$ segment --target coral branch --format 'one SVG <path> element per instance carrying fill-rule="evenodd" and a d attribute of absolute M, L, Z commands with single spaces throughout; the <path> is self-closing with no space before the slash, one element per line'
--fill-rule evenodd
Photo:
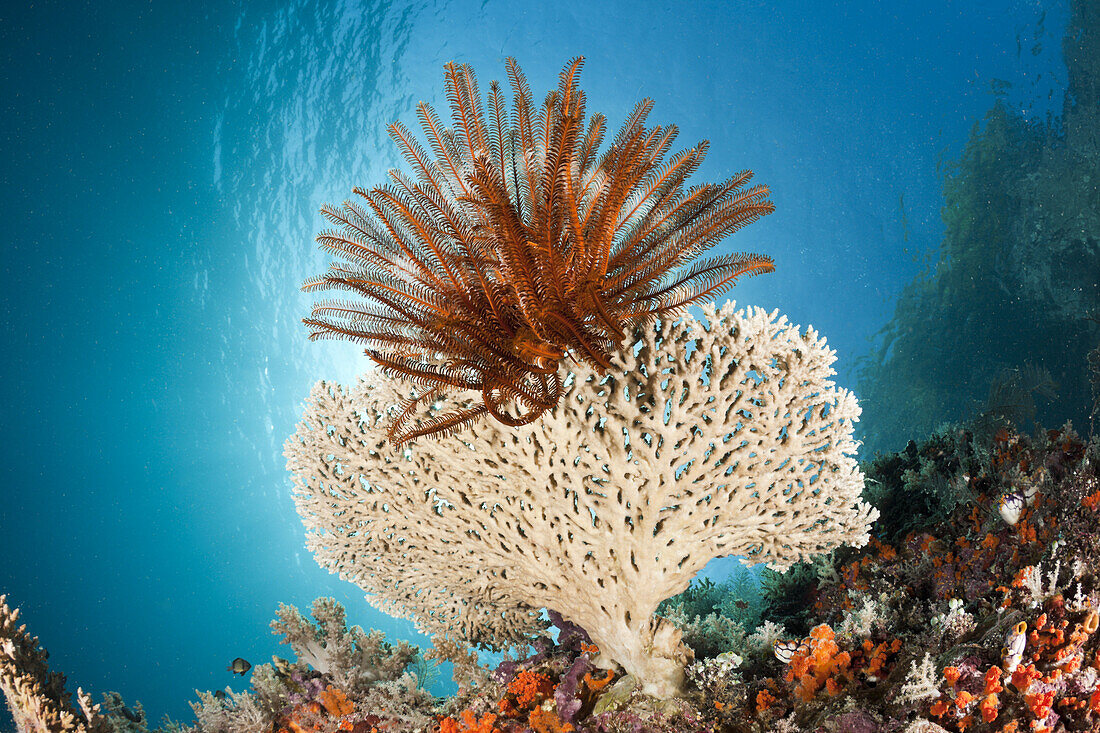
<path fill-rule="evenodd" d="M 319 383 L 297 432 L 285 445 L 298 509 L 309 531 L 308 545 L 321 565 L 362 586 L 381 610 L 413 618 L 428 633 L 450 632 L 471 643 L 497 647 L 525 641 L 540 631 L 539 610 L 550 607 L 587 631 L 601 650 L 597 666 L 620 666 L 638 678 L 648 693 L 666 697 L 679 691 L 689 654 L 675 626 L 653 616 L 659 602 L 681 591 L 710 559 L 735 554 L 780 568 L 842 544 L 865 544 L 875 511 L 859 499 L 864 480 L 853 457 L 852 427 L 860 412 L 854 396 L 831 382 L 833 353 L 811 328 L 805 334 L 775 312 L 705 307 L 705 321 L 667 319 L 635 333 L 633 347 L 615 356 L 606 376 L 583 362 L 564 380 L 561 404 L 531 425 L 509 431 L 493 422 L 402 451 L 387 446 L 384 425 L 399 401 L 392 382 L 370 375 L 350 391 Z M 461 409 L 470 402 L 439 400 L 436 411 Z"/>
<path fill-rule="evenodd" d="M 72 705 L 71 694 L 66 691 L 64 676 L 56 672 L 50 672 L 46 662 L 49 654 L 38 646 L 38 638 L 27 635 L 25 625 L 18 625 L 19 610 L 10 608 L 6 602 L 6 596 L 0 594 L 0 689 L 4 692 L 18 731 L 22 733 L 103 733 L 104 727 L 98 705 L 93 704 L 89 695 L 78 689 L 77 698 L 79 708 Z"/>

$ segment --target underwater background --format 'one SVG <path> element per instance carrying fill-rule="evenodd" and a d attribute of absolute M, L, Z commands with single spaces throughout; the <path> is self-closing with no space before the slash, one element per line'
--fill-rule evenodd
<path fill-rule="evenodd" d="M 313 299 L 297 288 L 328 261 L 314 244 L 321 203 L 344 200 L 355 185 L 371 186 L 400 161 L 384 127 L 396 119 L 412 127 L 418 100 L 444 109 L 442 65 L 451 60 L 470 64 L 484 81 L 504 78 L 504 57 L 516 56 L 538 97 L 570 57 L 584 54 L 588 103 L 616 129 L 639 97 L 654 99 L 653 122 L 676 122 L 681 146 L 708 138 L 711 152 L 696 178 L 715 181 L 747 167 L 771 189 L 776 212 L 716 248 L 771 255 L 777 272 L 738 284 L 731 297 L 815 326 L 839 353 L 837 383 L 855 390 L 864 408 L 862 457 L 900 448 L 944 422 L 998 410 L 1049 426 L 1088 420 L 1086 353 L 1097 344 L 1097 241 L 1052 249 L 1024 207 L 1071 208 L 1074 195 L 1095 203 L 1072 159 L 1097 169 L 1095 116 L 1081 129 L 1066 127 L 1065 109 L 1097 102 L 1099 58 L 1073 56 L 1069 2 L 870 2 L 529 3 L 488 1 L 422 3 L 45 3 L 0 9 L 4 279 L 0 411 L 6 479 L 0 506 L 0 585 L 51 653 L 51 665 L 85 688 L 142 701 L 149 718 L 190 721 L 193 693 L 234 683 L 226 665 L 236 656 L 260 663 L 281 650 L 267 626 L 279 601 L 306 608 L 316 596 L 332 596 L 347 606 L 350 622 L 426 646 L 425 636 L 368 606 L 359 589 L 323 571 L 305 549 L 282 453 L 312 382 L 322 378 L 349 383 L 368 363 L 352 344 L 310 343 L 301 321 Z M 1011 262 L 1026 263 L 1036 282 L 1018 283 Z M 736 565 L 727 558 L 706 571 L 721 579 Z M 1029 241 L 1048 268 L 1031 267 Z M 453 689 L 444 674 L 432 691 Z"/>

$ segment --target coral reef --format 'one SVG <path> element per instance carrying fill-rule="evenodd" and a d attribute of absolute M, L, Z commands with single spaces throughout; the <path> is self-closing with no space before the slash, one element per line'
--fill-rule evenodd
<path fill-rule="evenodd" d="M 433 733 L 591 733 L 667 731 L 683 733 L 784 731 L 788 733 L 1010 733 L 1096 730 L 1100 725 L 1100 579 L 1090 559 L 1100 555 L 1100 439 L 1087 443 L 1068 426 L 1027 437 L 1006 428 L 984 440 L 969 429 L 951 428 L 896 455 L 880 457 L 865 468 L 877 483 L 876 502 L 907 504 L 908 514 L 885 513 L 874 522 L 872 542 L 862 548 L 841 548 L 791 570 L 802 575 L 800 582 L 766 588 L 768 606 L 749 615 L 726 594 L 733 585 L 699 582 L 661 607 L 668 621 L 680 626 L 697 659 L 687 666 L 684 693 L 664 700 L 648 696 L 636 676 L 598 665 L 600 650 L 585 630 L 552 612 L 557 639 L 536 638 L 532 654 L 502 663 L 488 675 L 459 643 L 443 656 L 466 659 L 471 681 L 460 695 L 439 703 L 424 730 Z M 782 593 L 796 593 L 806 608 L 801 616 L 804 632 L 785 629 L 766 616 L 786 606 Z M 1007 518 L 998 508 L 1006 496 L 1020 496 L 1024 508 Z M 766 619 L 749 634 L 743 625 L 758 612 Z"/>
<path fill-rule="evenodd" d="M 186 733 L 318 733 L 426 730 L 433 722 L 434 698 L 422 689 L 416 672 L 418 650 L 404 642 L 390 645 L 379 631 L 364 632 L 359 626 L 347 627 L 345 609 L 330 597 L 314 601 L 311 621 L 292 606 L 280 605 L 271 629 L 295 651 L 296 661 L 275 658 L 272 663 L 252 667 L 250 692 L 221 691 L 199 693 L 199 700 L 192 705 L 196 720 Z"/>
<path fill-rule="evenodd" d="M 877 460 L 882 496 L 916 495 L 912 516 L 903 529 L 887 516 L 874 524 L 875 539 L 863 549 L 841 548 L 814 563 L 808 592 L 797 586 L 809 606 L 802 618 L 809 630 L 794 634 L 766 619 L 751 635 L 722 611 L 736 608 L 710 583 L 700 583 L 667 604 L 668 618 L 685 627 L 684 638 L 698 647 L 698 659 L 687 667 L 685 693 L 662 701 L 645 694 L 636 677 L 596 666 L 599 650 L 584 631 L 553 613 L 558 639 L 539 639 L 531 656 L 501 664 L 489 679 L 442 705 L 433 731 L 498 733 L 627 731 L 840 733 L 848 731 L 887 732 L 1011 733 L 1096 730 L 1100 725 L 1100 580 L 1089 559 L 1100 555 L 1100 439 L 1087 445 L 1069 426 L 1028 437 L 1006 430 L 982 444 L 967 430 L 952 429 L 906 452 Z M 1006 493 L 1025 497 L 1025 507 L 1016 521 L 1008 522 L 996 507 Z M 923 497 L 939 494 L 943 501 L 929 505 Z M 916 463 L 909 471 L 894 471 L 899 463 Z M 773 595 L 796 586 L 780 586 L 767 591 Z"/>
<path fill-rule="evenodd" d="M 1100 606 L 1100 582 L 1089 562 L 1100 550 L 1100 482 L 1097 478 L 1100 440 L 1087 446 L 1069 427 L 1029 439 L 1005 430 L 986 447 L 959 438 L 968 432 L 953 430 L 891 460 L 909 461 L 913 455 L 926 457 L 921 470 L 895 474 L 894 498 L 921 484 L 910 530 L 894 534 L 896 545 L 877 540 L 890 530 L 891 518 L 885 516 L 875 525 L 875 540 L 862 551 L 838 550 L 828 560 L 833 572 L 817 572 L 806 617 L 814 624 L 806 636 L 792 640 L 794 652 L 776 674 L 773 662 L 745 671 L 747 694 L 757 700 L 756 718 L 731 721 L 732 729 L 761 730 L 782 723 L 787 730 L 824 731 L 853 729 L 858 716 L 860 730 L 903 731 L 921 718 L 949 731 L 1056 730 L 1090 730 L 1100 726 L 1100 638 L 1095 634 Z M 941 482 L 955 491 L 947 517 L 920 498 Z M 1027 497 L 1026 508 L 1015 523 L 1007 522 L 995 506 L 1006 493 Z M 744 699 L 744 692 L 728 691 L 730 699 Z"/>
<path fill-rule="evenodd" d="M 408 684 L 411 647 L 385 644 L 378 635 L 344 630 L 343 610 L 328 601 L 317 601 L 314 625 L 287 607 L 273 626 L 298 653 L 297 663 L 254 668 L 251 693 L 200 696 L 193 733 L 421 731 L 425 733 L 934 733 L 1051 733 L 1100 729 L 1100 578 L 1092 560 L 1100 554 L 1100 438 L 1087 443 L 1068 426 L 1025 436 L 1007 428 L 985 439 L 966 428 L 950 428 L 895 455 L 879 457 L 864 468 L 877 484 L 875 502 L 908 504 L 908 513 L 885 513 L 874 522 L 872 541 L 862 548 L 843 547 L 792 568 L 798 582 L 766 584 L 763 600 L 737 604 L 738 583 L 699 582 L 661 606 L 666 621 L 680 628 L 696 659 L 686 666 L 683 692 L 663 699 L 649 695 L 636 675 L 599 666 L 601 651 L 587 631 L 552 611 L 548 619 L 558 634 L 534 639 L 533 649 L 488 670 L 461 641 L 441 638 L 434 657 L 456 660 L 462 691 L 448 700 L 435 700 Z M 773 612 L 803 604 L 788 626 L 776 623 Z M 1007 516 L 999 508 L 1008 496 L 1020 497 L 1021 511 Z M 352 694 L 333 683 L 336 678 L 360 681 Z"/>
<path fill-rule="evenodd" d="M 1043 420 L 1032 397 L 1058 393 L 1077 408 L 1100 410 L 1100 353 L 1093 320 L 1081 316 L 1098 301 L 1097 283 L 1073 279 L 1100 269 L 1096 166 L 1100 148 L 1100 14 L 1095 3 L 1075 0 L 1065 47 L 1071 82 L 1060 129 L 1036 129 L 999 104 L 976 131 L 947 187 L 947 240 L 934 277 L 910 287 L 871 364 L 873 404 L 899 415 L 880 419 L 882 440 L 917 434 L 986 394 L 979 416 L 858 466 L 852 434 L 860 406 L 831 380 L 834 355 L 812 329 L 804 333 L 773 312 L 707 307 L 702 322 L 687 316 L 648 322 L 622 350 L 601 351 L 627 317 L 608 314 L 598 286 L 587 283 L 578 297 L 596 316 L 559 315 L 576 339 L 538 330 L 554 312 L 530 293 L 515 294 L 526 319 L 507 344 L 515 368 L 502 383 L 488 379 L 489 360 L 448 386 L 474 391 L 412 390 L 396 380 L 370 377 L 348 391 L 320 383 L 286 452 L 311 549 L 321 563 L 367 590 L 386 611 L 408 615 L 436 635 L 430 654 L 351 625 L 337 602 L 318 598 L 309 617 L 282 605 L 272 626 L 296 656 L 251 667 L 251 690 L 199 693 L 190 727 L 165 722 L 164 733 L 1059 733 L 1100 730 L 1100 437 L 1083 439 L 1071 425 L 1025 434 L 1018 423 Z M 42 651 L 0 595 L 0 684 L 21 733 L 149 733 L 144 709 L 108 692 L 100 706 L 79 689 L 76 707 Z M 747 573 L 722 584 L 691 581 L 708 560 L 729 554 L 770 565 L 758 588 Z M 424 658 L 452 661 L 459 694 L 439 701 L 422 688 L 432 669 Z M 569 72 L 546 108 L 562 131 L 581 106 Z M 499 419 L 419 445 L 390 445 L 395 416 L 403 438 L 452 431 L 484 411 Z M 469 70 L 450 67 L 451 92 L 460 112 L 477 96 Z M 436 139 L 438 158 L 455 145 L 472 145 L 477 123 Z M 564 345 L 588 355 L 555 387 Z M 473 647 L 511 650 L 494 669 L 480 664 Z M 425 321 L 416 348 L 439 353 L 428 336 L 453 323 Z M 721 287 L 704 269 L 690 270 L 679 286 Z M 678 304 L 662 287 L 643 294 L 657 310 Z M 463 255 L 450 262 L 473 272 L 493 259 Z M 1086 399 L 1082 365 L 1088 350 L 1096 394 Z M 401 198 L 376 190 L 375 215 Z M 571 168 L 550 187 L 569 199 Z M 436 173 L 408 143 L 426 182 Z M 505 403 L 529 409 L 523 420 L 500 412 Z M 576 258 L 591 254 L 573 231 Z M 472 168 L 488 164 L 471 146 Z M 388 333 L 391 347 L 410 334 Z M 517 264 L 500 272 L 531 275 Z M 997 330 L 1005 317 L 1021 328 Z"/>
<path fill-rule="evenodd" d="M 807 597 L 806 633 L 794 635 L 767 620 L 752 634 L 731 632 L 712 584 L 699 584 L 667 605 L 677 623 L 685 623 L 689 607 L 710 616 L 709 625 L 697 614 L 690 622 L 713 633 L 694 642 L 702 649 L 725 651 L 689 665 L 685 695 L 660 702 L 644 695 L 633 677 L 595 669 L 595 649 L 584 632 L 558 617 L 553 622 L 562 630 L 556 644 L 541 639 L 531 657 L 499 666 L 491 684 L 449 709 L 438 730 L 501 733 L 537 731 L 703 731 L 815 733 L 884 732 L 1014 733 L 1097 730 L 1100 722 L 1100 580 L 1090 559 L 1100 555 L 1100 439 L 1087 444 L 1068 426 L 1029 438 L 1006 429 L 986 443 L 975 442 L 969 431 L 953 429 L 903 453 L 878 460 L 882 496 L 917 495 L 913 515 L 903 529 L 887 516 L 875 523 L 875 539 L 863 549 L 842 548 L 815 563 Z M 1025 497 L 1025 508 L 1013 523 L 995 508 L 1006 493 Z M 922 497 L 939 494 L 944 501 L 928 505 Z M 896 464 L 915 462 L 913 469 L 897 473 Z"/>
<path fill-rule="evenodd" d="M 860 411 L 853 396 L 830 381 L 835 354 L 811 327 L 803 333 L 784 318 L 754 307 L 740 312 L 731 304 L 704 307 L 704 319 L 665 320 L 636 333 L 633 348 L 616 357 L 606 377 L 579 363 L 567 380 L 562 405 L 532 425 L 508 429 L 493 423 L 401 451 L 385 445 L 384 421 L 393 393 L 383 379 L 381 397 L 366 380 L 349 393 L 320 383 L 285 454 L 296 485 L 295 500 L 309 532 L 308 546 L 321 564 L 362 586 L 381 610 L 411 617 L 427 632 L 452 632 L 467 642 L 489 645 L 523 641 L 539 630 L 538 610 L 549 607 L 585 629 L 600 649 L 597 666 L 624 668 L 650 693 L 668 698 L 681 690 L 686 654 L 676 627 L 654 614 L 660 602 L 682 591 L 711 558 L 732 555 L 780 568 L 844 543 L 863 544 L 875 512 L 858 498 L 864 481 L 853 456 L 852 426 Z"/>

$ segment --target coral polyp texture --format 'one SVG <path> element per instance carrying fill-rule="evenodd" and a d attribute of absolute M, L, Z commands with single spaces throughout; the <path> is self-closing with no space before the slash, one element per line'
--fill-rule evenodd
<path fill-rule="evenodd" d="M 554 407 L 565 392 L 559 367 L 568 358 L 604 372 L 631 330 L 659 316 L 680 313 L 691 303 L 721 296 L 739 277 L 773 271 L 770 257 L 734 253 L 697 260 L 724 237 L 774 210 L 765 186 L 748 186 L 752 173 L 742 170 L 723 183 L 684 187 L 685 180 L 702 164 L 707 141 L 665 159 L 677 134 L 676 126 L 643 126 L 653 101 L 640 101 L 604 153 L 605 118 L 597 113 L 585 125 L 585 95 L 576 85 L 583 59 L 575 57 L 562 71 L 558 88 L 536 109 L 522 71 L 511 58 L 506 65 L 514 99 L 510 116 L 498 83 L 491 82 L 487 113 L 472 69 L 448 63 L 445 76 L 454 127 L 446 129 L 431 106 L 421 102 L 417 114 L 434 160 L 400 122 L 387 128 L 414 174 L 390 170 L 390 185 L 353 190 L 357 198 L 320 211 L 335 228 L 323 231 L 316 241 L 340 260 L 302 286 L 307 291 L 344 291 L 363 299 L 319 301 L 306 321 L 313 338 L 339 338 L 365 344 L 367 353 L 386 373 L 430 389 L 422 390 L 392 419 L 389 436 L 398 444 L 421 435 L 447 433 L 489 414 L 504 425 L 526 425 Z M 465 390 L 478 392 L 479 398 L 442 414 L 427 407 L 434 399 Z M 432 418 L 412 420 L 418 409 Z"/>
<path fill-rule="evenodd" d="M 689 654 L 675 626 L 653 615 L 660 601 L 682 591 L 711 558 L 733 555 L 780 568 L 843 544 L 863 545 L 877 512 L 858 498 L 865 482 L 854 457 L 853 424 L 860 412 L 854 395 L 832 383 L 834 353 L 812 328 L 803 332 L 784 318 L 755 307 L 738 312 L 731 302 L 719 309 L 707 304 L 703 320 L 666 318 L 637 331 L 626 349 L 613 355 L 606 373 L 582 362 L 564 379 L 560 405 L 529 425 L 509 429 L 492 421 L 438 440 L 420 441 L 403 450 L 387 444 L 385 427 L 406 391 L 396 382 L 371 373 L 349 390 L 322 382 L 315 386 L 298 430 L 285 444 L 298 509 L 308 530 L 308 545 L 321 565 L 362 586 L 382 611 L 413 618 L 427 633 L 458 632 L 467 642 L 496 647 L 525 640 L 540 632 L 539 610 L 549 607 L 585 630 L 601 651 L 595 662 L 603 668 L 623 667 L 652 695 L 665 698 L 680 691 Z M 478 394 L 433 398 L 431 409 L 438 412 L 467 409 Z"/>

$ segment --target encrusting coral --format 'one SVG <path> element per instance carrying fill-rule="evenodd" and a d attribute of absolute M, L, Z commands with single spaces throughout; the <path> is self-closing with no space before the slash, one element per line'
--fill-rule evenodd
<path fill-rule="evenodd" d="M 859 500 L 864 479 L 853 456 L 852 426 L 860 411 L 853 396 L 830 381 L 834 354 L 812 328 L 803 333 L 781 316 L 755 308 L 737 312 L 731 302 L 719 309 L 707 305 L 703 321 L 665 319 L 635 334 L 633 347 L 614 357 L 606 377 L 581 363 L 566 380 L 562 404 L 531 425 L 510 429 L 495 423 L 402 450 L 387 446 L 385 425 L 397 402 L 392 382 L 369 376 L 349 392 L 323 383 L 316 385 L 297 433 L 288 440 L 285 451 L 295 484 L 295 501 L 309 531 L 308 546 L 322 565 L 363 587 L 383 611 L 411 617 L 427 632 L 452 631 L 468 642 L 498 646 L 527 639 L 540 631 L 539 609 L 552 608 L 584 629 L 600 649 L 597 665 L 624 668 L 651 694 L 668 698 L 681 690 L 687 655 L 676 627 L 653 615 L 661 601 L 683 590 L 711 558 L 732 555 L 781 567 L 843 544 L 863 544 L 876 511 Z M 460 402 L 435 405 L 439 411 L 462 406 Z"/>
<path fill-rule="evenodd" d="M 910 484 L 947 480 L 957 494 L 951 514 L 920 526 L 920 511 L 914 511 L 912 530 L 895 536 L 895 546 L 876 540 L 859 552 L 840 550 L 830 560 L 837 572 L 815 582 L 806 615 L 817 623 L 787 662 L 779 661 L 784 675 L 759 681 L 768 664 L 743 671 L 747 690 L 729 690 L 726 700 L 758 690 L 758 709 L 751 719 L 764 730 L 781 724 L 791 731 L 867 730 L 872 731 L 945 730 L 955 733 L 1096 730 L 1100 722 L 1100 581 L 1088 562 L 1100 552 L 1100 484 L 1096 472 L 1100 441 L 1087 445 L 1068 427 L 1028 439 L 1006 429 L 987 448 L 973 443 L 967 430 L 952 430 L 953 440 L 937 435 L 911 454 L 948 457 L 925 465 L 926 470 L 906 474 Z M 1005 491 L 1032 497 L 1017 523 L 1009 523 L 995 508 Z M 865 626 L 849 620 L 869 607 L 876 609 L 878 621 Z M 867 629 L 846 640 L 832 633 L 834 627 Z M 928 516 L 937 516 L 938 507 L 923 507 Z M 877 535 L 891 525 L 881 522 L 874 527 Z M 904 501 L 900 489 L 889 500 Z"/>

